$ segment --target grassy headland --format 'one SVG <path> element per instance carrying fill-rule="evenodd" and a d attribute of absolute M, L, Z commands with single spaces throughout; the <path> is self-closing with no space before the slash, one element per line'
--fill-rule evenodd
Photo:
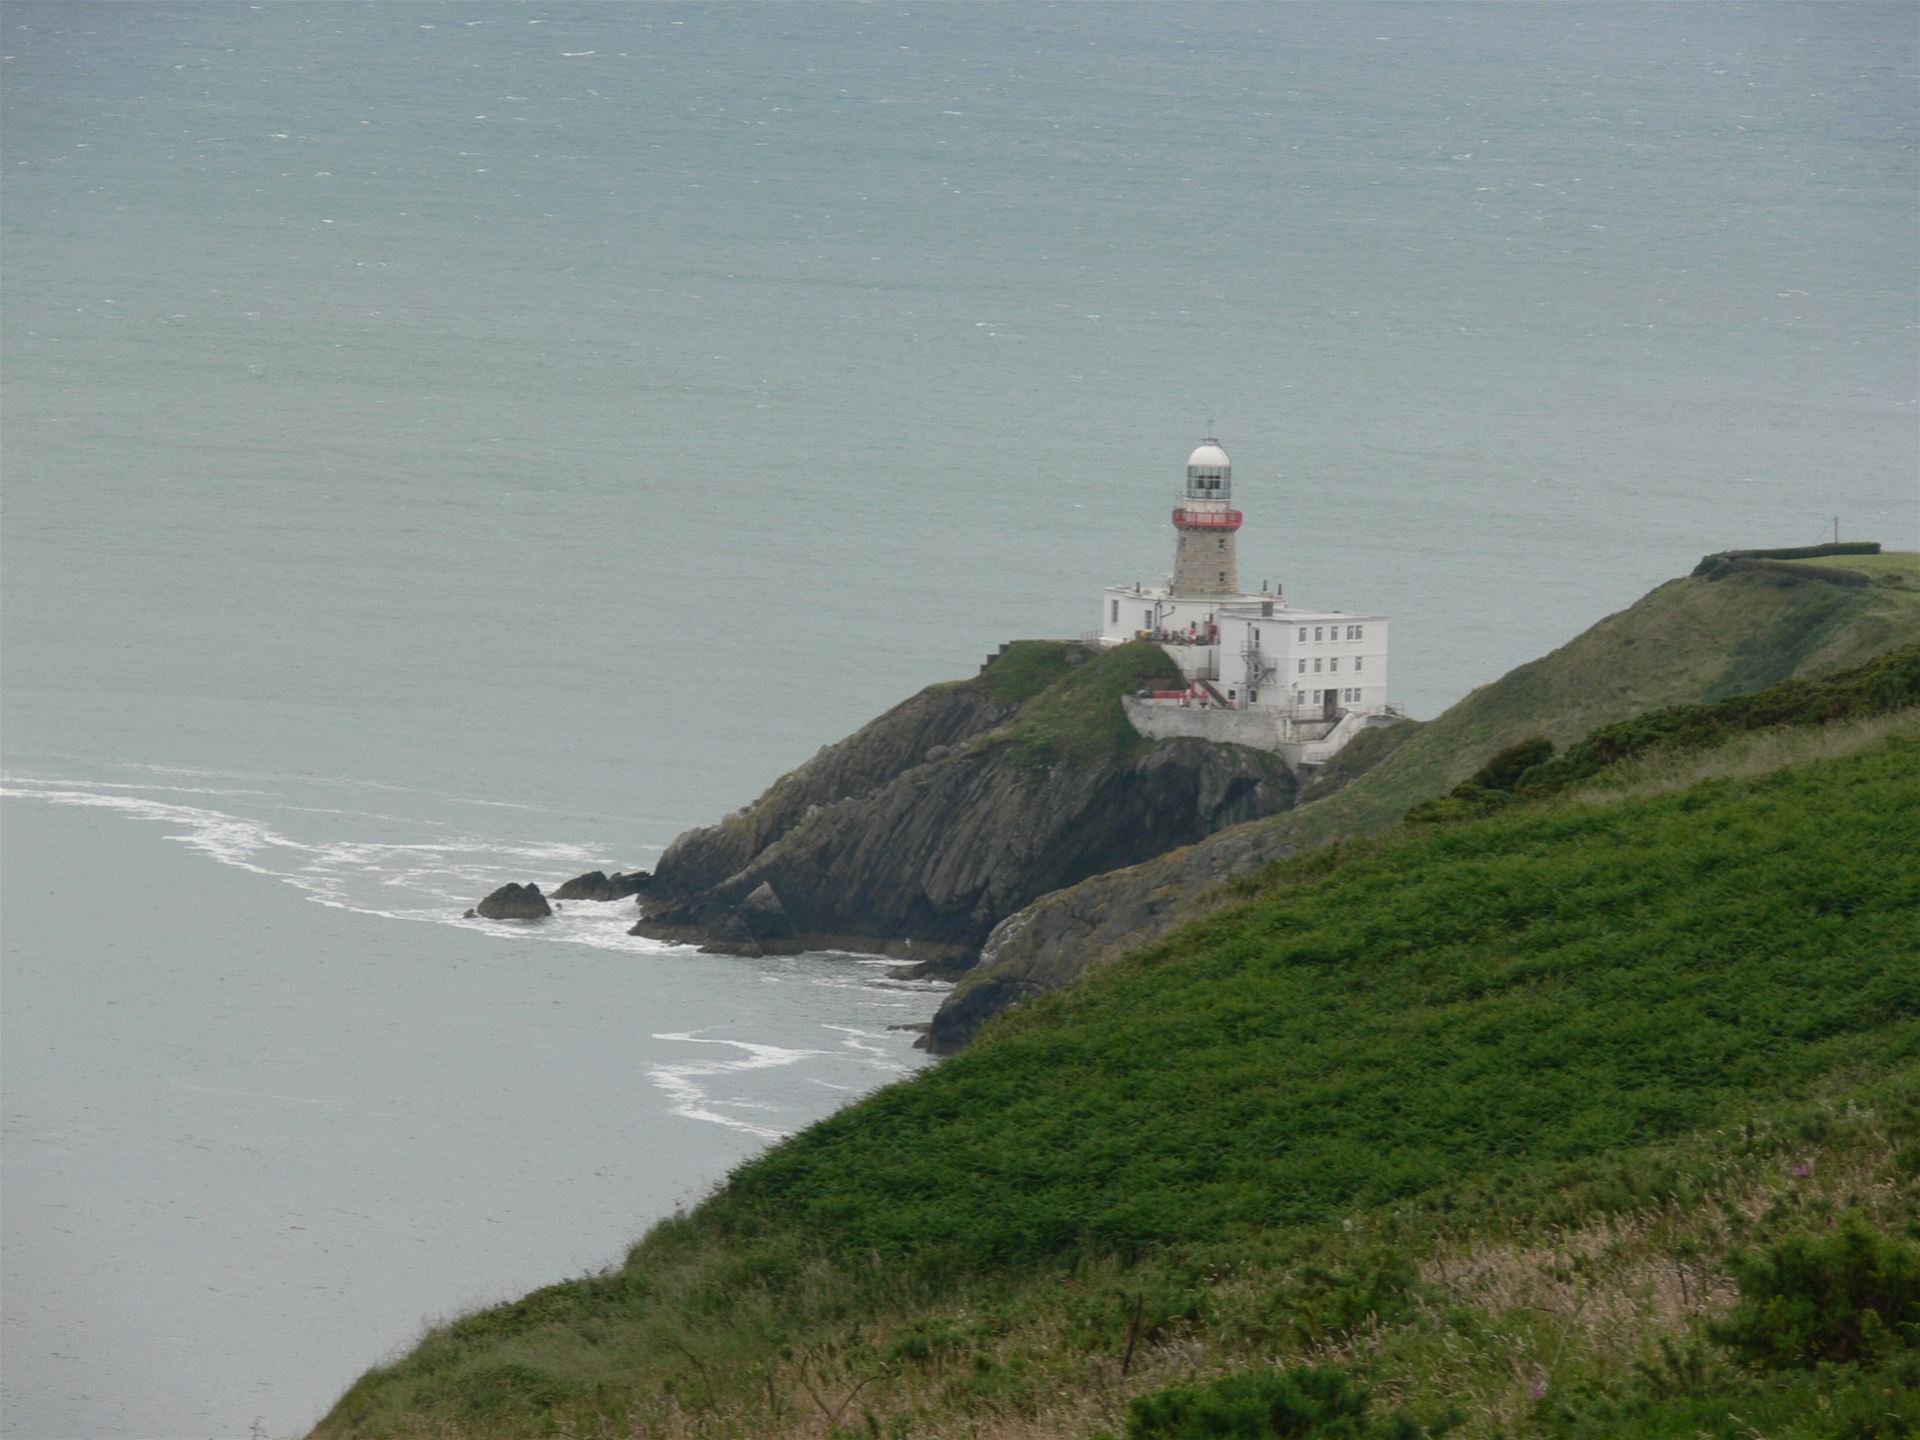
<path fill-rule="evenodd" d="M 1920 868 L 1920 724 L 1911 708 L 1822 726 L 1818 704 L 1769 765 L 1742 727 L 1679 756 L 1655 743 L 1547 794 L 1451 825 L 1405 828 L 1286 860 L 1238 883 L 1234 903 L 1069 989 L 1001 1016 L 971 1051 L 859 1103 L 741 1167 L 708 1203 L 653 1230 L 620 1266 L 454 1322 L 353 1386 L 316 1433 L 322 1436 L 1316 1436 L 1888 1435 L 1920 1424 Z"/>
<path fill-rule="evenodd" d="M 1318 845 L 1375 834 L 1399 821 L 1409 808 L 1464 782 L 1497 751 L 1536 737 L 1566 747 L 1594 730 L 1661 708 L 1757 690 L 1792 676 L 1816 677 L 1920 640 L 1920 583 L 1908 589 L 1903 576 L 1920 577 L 1920 556 L 1846 554 L 1800 561 L 1742 560 L 1770 568 L 1748 572 L 1705 561 L 1699 574 L 1668 582 L 1550 653 L 1474 690 L 1429 723 L 1398 725 L 1364 734 L 1300 789 L 1295 806 L 1118 871 L 1108 871 L 1042 896 L 1020 914 L 949 996 L 932 1023 L 931 1042 L 945 1052 L 965 1045 L 985 1018 L 1006 1005 L 1062 987 L 1210 912 L 1219 902 L 1220 880 Z M 1827 583 L 1841 563 L 1875 566 L 1874 577 L 1846 570 L 1850 584 Z"/>

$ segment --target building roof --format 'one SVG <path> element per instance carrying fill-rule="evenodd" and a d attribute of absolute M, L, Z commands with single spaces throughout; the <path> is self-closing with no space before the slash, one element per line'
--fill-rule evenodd
<path fill-rule="evenodd" d="M 1350 612 L 1288 605 L 1272 594 L 1242 592 L 1224 595 L 1182 595 L 1174 593 L 1165 585 L 1143 585 L 1122 584 L 1103 587 L 1103 592 L 1115 598 L 1137 598 L 1149 601 L 1172 602 L 1185 606 L 1203 606 L 1213 609 L 1222 616 L 1298 623 L 1369 621 L 1388 622 L 1391 617 L 1375 612 Z M 1262 607 L 1268 604 L 1275 606 L 1273 615 L 1262 614 Z"/>
<path fill-rule="evenodd" d="M 1231 465 L 1229 457 L 1216 441 L 1208 439 L 1192 452 L 1187 462 L 1188 468 L 1225 468 Z"/>

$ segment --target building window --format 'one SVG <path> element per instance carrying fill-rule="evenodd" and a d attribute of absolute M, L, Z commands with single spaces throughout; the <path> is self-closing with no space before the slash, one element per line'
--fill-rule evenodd
<path fill-rule="evenodd" d="M 1119 606 L 1119 601 L 1116 599 L 1111 601 L 1110 619 L 1110 623 L 1114 624 L 1118 624 Z"/>
<path fill-rule="evenodd" d="M 1263 601 L 1261 605 L 1261 614 L 1263 618 L 1271 618 L 1275 612 L 1272 601 Z"/>
<path fill-rule="evenodd" d="M 1338 668 L 1339 656 L 1330 657 L 1328 668 L 1330 672 L 1337 672 Z"/>
<path fill-rule="evenodd" d="M 1151 611 L 1143 612 L 1143 629 L 1151 630 L 1153 627 L 1153 616 Z"/>
<path fill-rule="evenodd" d="M 1353 628 L 1352 638 L 1357 640 L 1364 639 L 1364 634 L 1363 626 L 1356 625 Z"/>
<path fill-rule="evenodd" d="M 1306 671 L 1307 662 L 1305 658 L 1298 659 L 1298 673 L 1304 674 Z"/>
<path fill-rule="evenodd" d="M 1306 627 L 1301 627 L 1299 630 L 1299 641 L 1304 642 L 1307 640 L 1307 631 Z"/>
<path fill-rule="evenodd" d="M 1363 669 L 1363 661 L 1364 657 L 1356 655 L 1353 659 L 1353 669 L 1357 672 Z"/>
<path fill-rule="evenodd" d="M 1322 627 L 1315 627 L 1314 632 L 1314 639 L 1317 643 L 1322 640 Z"/>
<path fill-rule="evenodd" d="M 1322 663 L 1321 659 L 1317 658 L 1314 661 L 1314 673 L 1320 673 L 1322 669 Z"/>

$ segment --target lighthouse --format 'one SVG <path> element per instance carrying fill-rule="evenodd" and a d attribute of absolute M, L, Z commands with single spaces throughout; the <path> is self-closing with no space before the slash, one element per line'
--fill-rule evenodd
<path fill-rule="evenodd" d="M 1245 517 L 1232 506 L 1232 462 L 1215 437 L 1207 437 L 1188 457 L 1184 495 L 1171 513 L 1176 533 L 1175 561 L 1169 587 L 1175 596 L 1238 596 L 1237 533 Z"/>
<path fill-rule="evenodd" d="M 1240 591 L 1236 537 L 1245 517 L 1233 504 L 1231 460 L 1216 438 L 1209 436 L 1191 453 L 1171 517 L 1176 536 L 1173 571 L 1160 586 L 1138 582 L 1104 587 L 1100 644 L 1112 646 L 1142 639 L 1160 644 L 1185 679 L 1183 688 L 1125 696 L 1122 707 L 1135 730 L 1154 739 L 1193 736 L 1277 751 L 1295 771 L 1323 764 L 1363 729 L 1396 723 L 1403 717 L 1387 696 L 1388 618 L 1378 613 L 1332 610 L 1289 603 L 1278 584 L 1263 582 L 1257 594 Z"/>

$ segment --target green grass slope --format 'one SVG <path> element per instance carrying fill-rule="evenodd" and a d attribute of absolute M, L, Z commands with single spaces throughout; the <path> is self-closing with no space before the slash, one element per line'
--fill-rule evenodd
<path fill-rule="evenodd" d="M 1129 869 L 1101 874 L 1037 899 L 961 980 L 934 1020 L 930 1042 L 945 1052 L 965 1045 L 983 1019 L 1005 1006 L 1064 986 L 1212 909 L 1221 878 L 1330 841 L 1374 833 L 1397 822 L 1411 807 L 1463 782 L 1492 754 L 1527 737 L 1542 736 L 1564 747 L 1594 729 L 1656 708 L 1752 692 L 1791 676 L 1816 677 L 1920 639 L 1920 555 L 1837 555 L 1799 562 L 1771 561 L 1769 572 L 1697 575 L 1669 582 L 1555 650 L 1474 691 L 1431 722 L 1367 732 L 1301 790 L 1300 803 L 1284 812 L 1232 828 Z M 1817 578 L 1841 564 L 1859 567 L 1868 584 L 1837 586 Z"/>
<path fill-rule="evenodd" d="M 1668 582 L 1553 652 L 1473 692 L 1409 737 L 1353 787 L 1268 824 L 1296 829 L 1302 841 L 1361 832 L 1398 819 L 1411 805 L 1467 778 L 1493 751 L 1535 734 L 1565 746 L 1600 726 L 1652 709 L 1752 692 L 1795 676 L 1818 676 L 1920 640 L 1920 555 L 1888 554 L 1790 562 L 1798 566 L 1867 568 L 1891 581 L 1857 590 L 1772 575 L 1732 574 L 1723 578 L 1689 577 Z"/>
<path fill-rule="evenodd" d="M 748 1163 L 706 1205 L 652 1232 L 621 1266 L 455 1322 L 353 1386 L 316 1433 L 322 1436 L 1206 1436 L 1889 1435 L 1920 1424 L 1920 928 L 1920 728 L 1911 712 L 1817 731 L 1819 757 L 1758 773 L 1559 797 L 1303 856 L 1244 883 L 1240 902 L 1069 989 L 1004 1016 L 971 1051 L 856 1105 Z"/>

